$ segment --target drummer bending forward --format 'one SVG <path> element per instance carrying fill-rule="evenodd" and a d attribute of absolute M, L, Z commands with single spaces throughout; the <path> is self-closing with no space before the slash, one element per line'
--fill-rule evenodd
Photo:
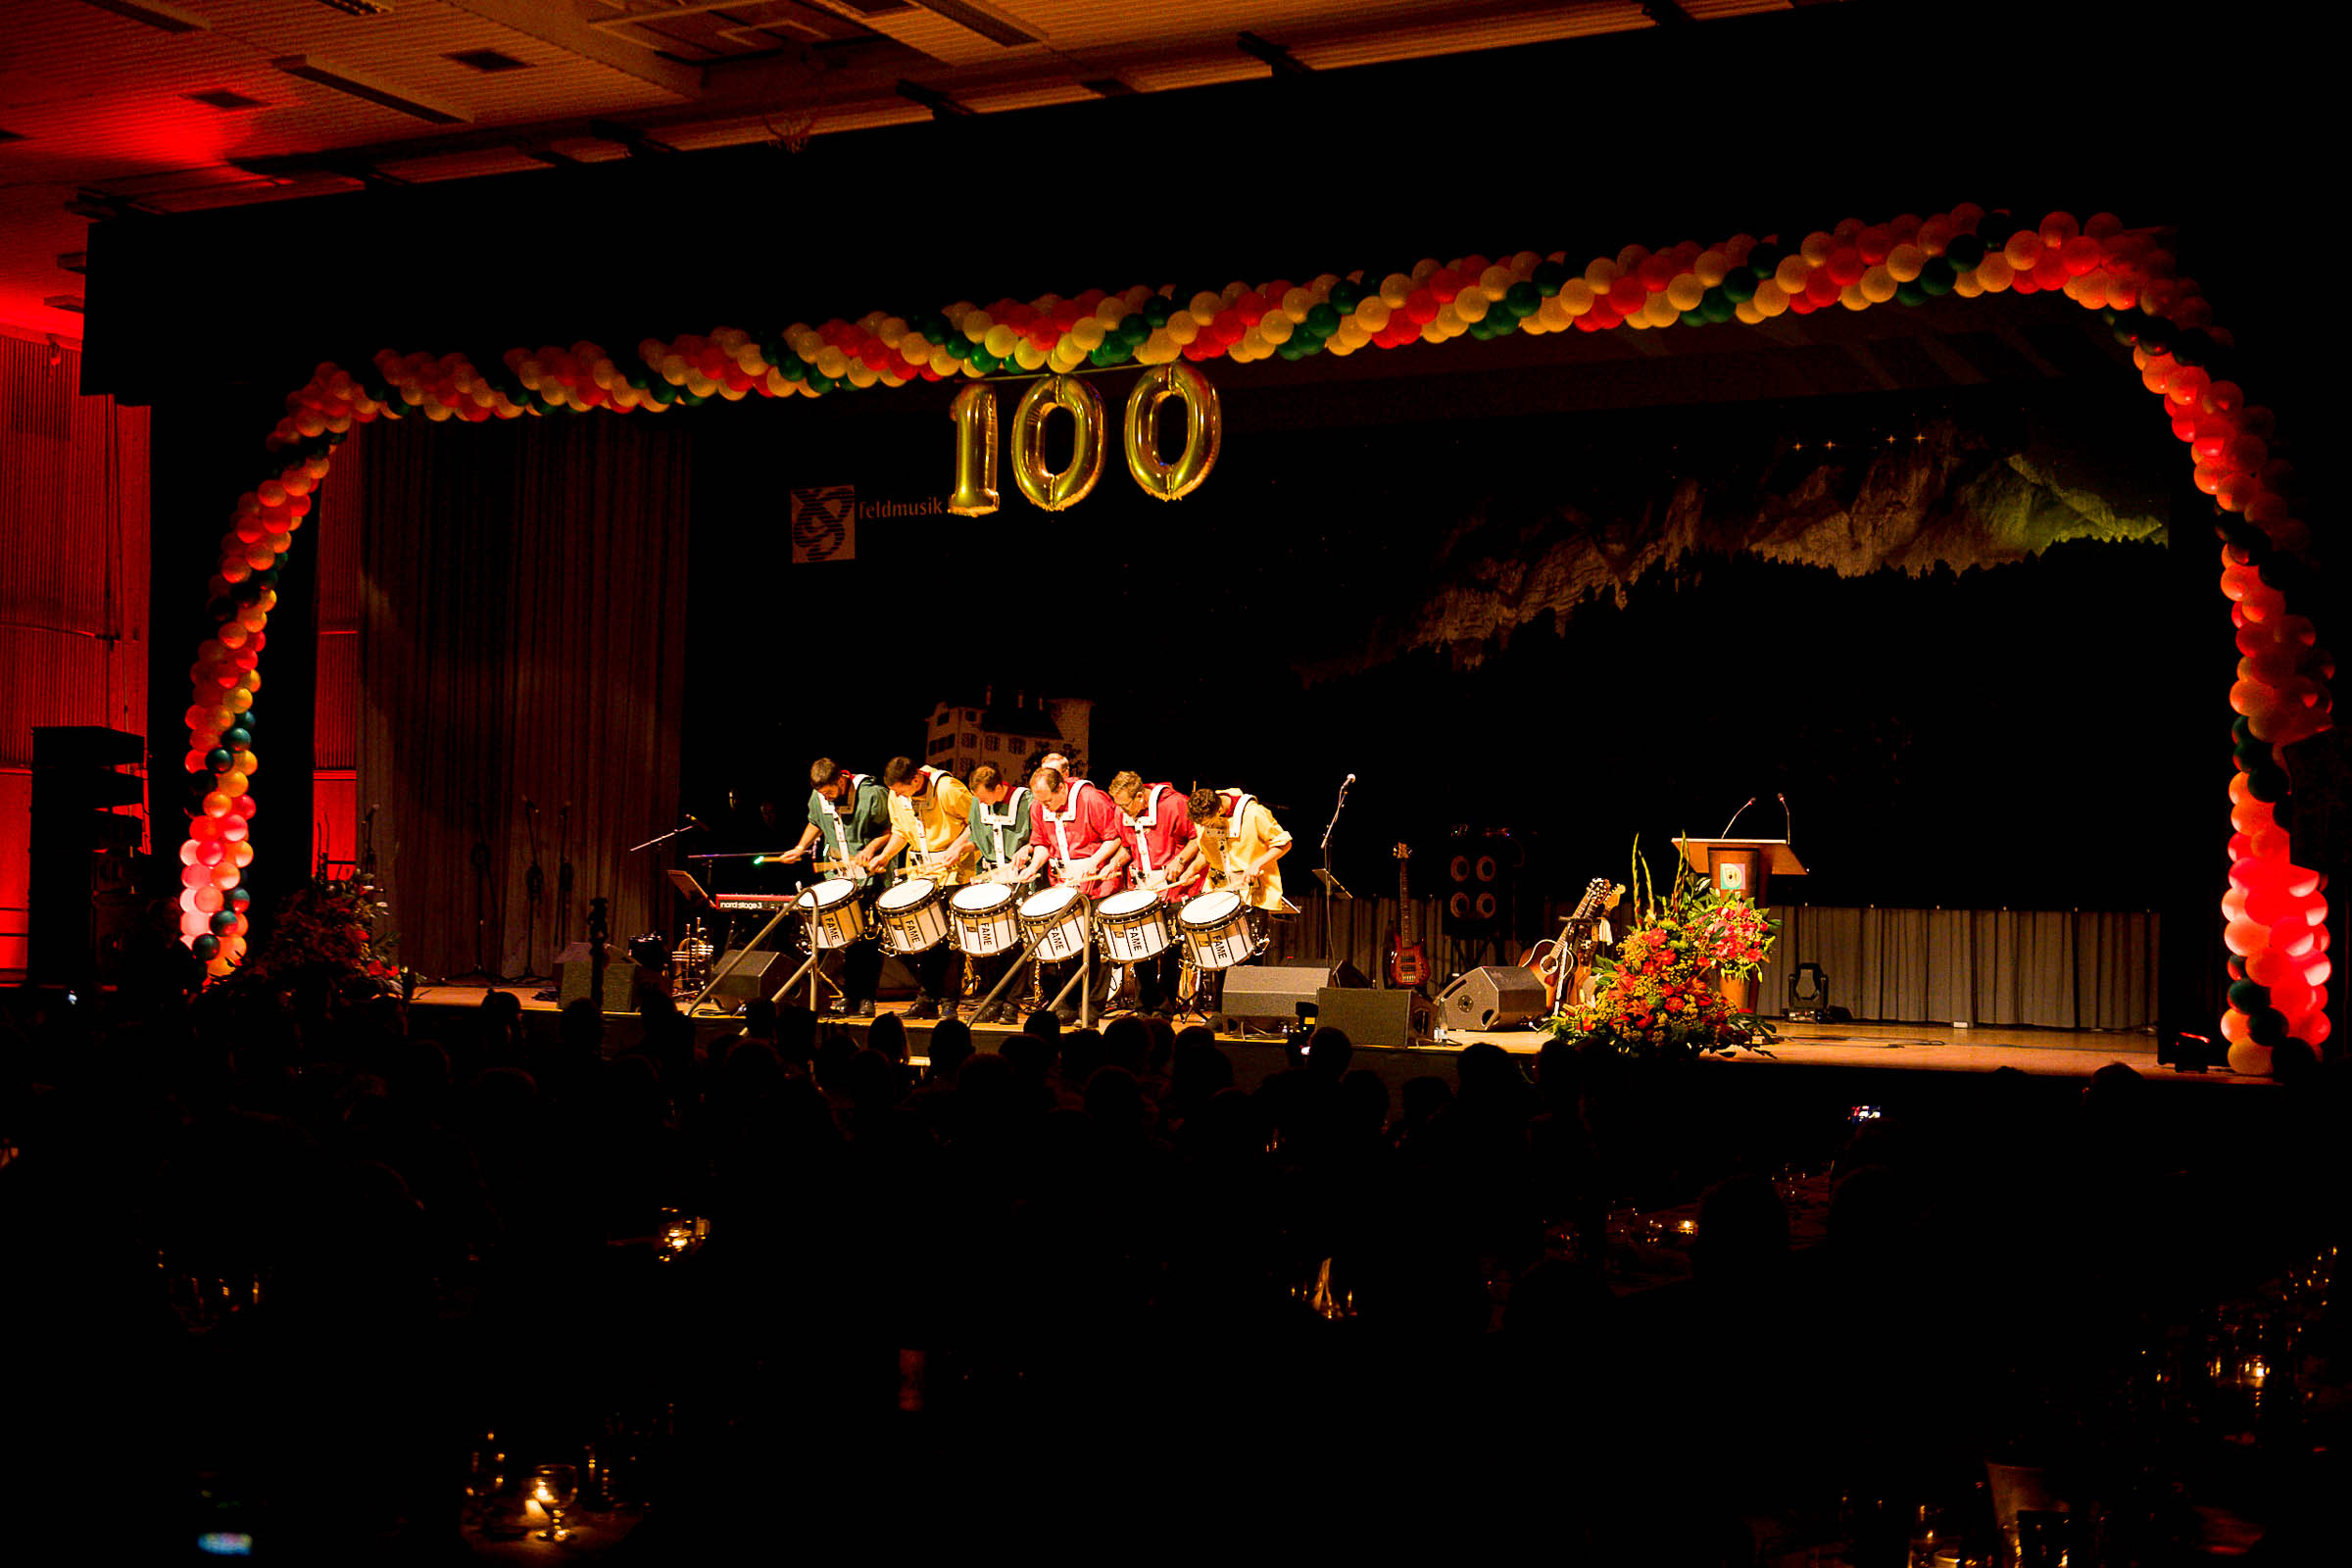
<path fill-rule="evenodd" d="M 798 843 L 778 858 L 786 862 L 799 860 L 821 843 L 824 860 L 843 866 L 888 828 L 887 792 L 879 782 L 840 766 L 830 758 L 819 758 L 810 766 L 811 793 L 808 799 L 806 827 Z M 846 1012 L 870 1016 L 882 962 L 880 944 L 870 939 L 852 943 L 843 951 L 843 1002 Z M 843 873 L 837 870 L 823 874 L 840 877 Z"/>
<path fill-rule="evenodd" d="M 979 855 L 978 880 L 1014 885 L 1016 900 L 1027 893 L 1027 885 L 1015 876 L 1015 864 L 1031 836 L 1031 795 L 1027 785 L 1016 785 L 1004 778 L 994 764 L 983 762 L 973 769 L 968 786 L 972 803 L 967 828 Z M 978 995 L 985 998 L 994 991 L 1007 968 L 1020 960 L 1018 950 L 987 955 L 966 954 Z M 973 1022 L 992 1022 L 1009 1018 L 1018 1011 L 1015 1003 L 1002 999 L 974 1017 Z"/>
<path fill-rule="evenodd" d="M 1069 780 L 1057 768 L 1041 767 L 1029 780 L 1033 801 L 1030 839 L 1016 862 L 1016 879 L 1025 879 L 1050 866 L 1054 886 L 1073 886 L 1090 902 L 1121 891 L 1127 859 L 1120 813 L 1104 794 L 1085 780 Z M 1096 979 L 1099 990 L 1109 977 L 1107 964 Z M 1066 983 L 1066 963 L 1081 960 L 1065 960 L 1059 967 Z M 1065 1005 L 1065 1023 L 1076 1016 Z"/>
<path fill-rule="evenodd" d="M 1163 902 L 1179 906 L 1199 886 L 1198 831 L 1190 817 L 1187 797 L 1167 782 L 1148 784 L 1134 771 L 1122 771 L 1113 777 L 1106 792 L 1122 815 L 1122 837 L 1130 858 L 1131 873 L 1138 886 L 1159 892 Z M 1134 965 L 1138 981 L 1138 1004 L 1142 1011 L 1174 1012 L 1179 948 L 1173 942 L 1157 956 Z"/>
<path fill-rule="evenodd" d="M 949 774 L 902 756 L 891 759 L 884 770 L 890 828 L 889 835 L 855 858 L 869 873 L 878 874 L 902 849 L 909 850 L 907 871 L 950 890 L 965 881 L 976 860 L 968 821 L 973 801 L 965 786 Z M 944 940 L 904 959 L 916 981 L 919 999 L 905 1015 L 909 1019 L 956 1018 L 962 978 L 962 955 Z"/>
<path fill-rule="evenodd" d="M 1296 912 L 1283 894 L 1278 862 L 1292 848 L 1293 838 L 1260 800 L 1241 789 L 1218 790 L 1203 788 L 1191 792 L 1187 811 L 1200 834 L 1199 847 L 1208 889 L 1235 892 L 1250 911 L 1249 926 L 1252 946 L 1263 946 L 1269 916 Z M 1215 986 L 1221 999 L 1221 972 Z"/>

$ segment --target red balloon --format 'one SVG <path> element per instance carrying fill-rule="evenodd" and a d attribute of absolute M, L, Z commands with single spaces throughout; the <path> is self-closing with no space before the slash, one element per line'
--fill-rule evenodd
<path fill-rule="evenodd" d="M 1622 275 L 1611 282 L 1608 293 L 1608 304 L 1620 316 L 1629 316 L 1643 309 L 1649 292 L 1638 276 Z"/>
<path fill-rule="evenodd" d="M 1832 253 L 1823 270 L 1840 287 L 1859 282 L 1868 266 L 1859 251 L 1851 247 L 1841 247 Z"/>

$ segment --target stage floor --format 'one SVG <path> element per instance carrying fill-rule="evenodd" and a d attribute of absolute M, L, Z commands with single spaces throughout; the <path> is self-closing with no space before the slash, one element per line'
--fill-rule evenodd
<path fill-rule="evenodd" d="M 2103 1031 L 1886 1023 L 1775 1021 L 1779 1039 L 1765 1052 L 1705 1058 L 1718 1067 L 1765 1069 L 1778 1066 L 1984 1074 L 2007 1066 L 2037 1076 L 2085 1079 L 2110 1062 L 2124 1063 L 2146 1076 L 2180 1082 L 2268 1086 L 2271 1080 L 2241 1078 L 2226 1070 L 2182 1075 L 2157 1063 L 2153 1031 Z M 1357 1057 L 1389 1078 L 1415 1063 L 1450 1079 L 1452 1059 L 1469 1045 L 1488 1041 L 1515 1054 L 1533 1055 L 1547 1039 L 1541 1031 L 1523 1029 L 1481 1033 L 1444 1031 L 1435 1043 L 1405 1047 L 1356 1046 Z M 479 986 L 424 986 L 416 993 L 415 1006 L 437 1013 L 477 1008 L 489 988 Z M 1250 1054 L 1281 1053 L 1279 1036 L 1254 1033 L 1217 1035 L 1219 1045 Z M 739 1029 L 738 1019 L 707 1006 L 693 1015 L 698 1037 L 707 1041 Z M 621 1050 L 634 1043 L 635 1014 L 608 1014 L 608 1050 Z M 510 987 L 528 1015 L 543 1015 L 551 1026 L 560 1009 L 555 1002 L 536 1001 L 537 987 Z M 974 1045 L 986 1052 L 1018 1025 L 974 1025 Z M 910 1055 L 927 1057 L 929 1023 L 906 1024 Z M 861 1040 L 870 1019 L 828 1019 Z M 905 1005 L 883 1003 L 881 1011 L 902 1012 Z"/>

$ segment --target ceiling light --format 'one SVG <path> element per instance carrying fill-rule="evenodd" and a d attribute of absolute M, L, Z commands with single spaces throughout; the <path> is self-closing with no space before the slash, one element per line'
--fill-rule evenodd
<path fill-rule="evenodd" d="M 230 89 L 221 88 L 186 94 L 187 99 L 226 112 L 266 107 L 266 102 Z"/>
<path fill-rule="evenodd" d="M 60 253 L 57 258 L 57 266 L 62 270 L 77 274 L 87 274 L 87 251 L 83 250 Z"/>
<path fill-rule="evenodd" d="M 186 12 L 158 0 L 84 0 L 84 3 L 163 30 L 176 33 L 212 29 L 210 19 Z"/>
<path fill-rule="evenodd" d="M 496 74 L 528 68 L 529 63 L 494 49 L 483 48 L 449 54 L 445 57 L 479 73 Z"/>
<path fill-rule="evenodd" d="M 23 134 L 0 128 L 0 143 L 11 142 L 25 139 Z"/>
<path fill-rule="evenodd" d="M 45 298 L 44 304 L 52 308 L 82 315 L 85 311 L 84 298 L 79 295 L 56 295 Z"/>
<path fill-rule="evenodd" d="M 330 9 L 352 16 L 365 18 L 389 14 L 394 9 L 389 0 L 318 0 Z"/>
<path fill-rule="evenodd" d="M 311 55 L 290 55 L 270 61 L 276 70 L 435 124 L 469 123 L 471 117 L 465 112 L 441 107 L 408 91 L 335 66 Z"/>

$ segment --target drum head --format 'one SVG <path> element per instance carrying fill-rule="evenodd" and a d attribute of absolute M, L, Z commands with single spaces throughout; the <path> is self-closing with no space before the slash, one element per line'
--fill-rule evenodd
<path fill-rule="evenodd" d="M 1046 918 L 1059 913 L 1068 908 L 1078 896 L 1076 888 L 1058 887 L 1044 890 L 1032 895 L 1021 903 L 1018 912 L 1022 917 L 1032 919 Z"/>
<path fill-rule="evenodd" d="M 1201 925 L 1212 924 L 1228 918 L 1242 906 L 1240 896 L 1228 890 L 1223 890 L 1202 895 L 1189 902 L 1183 907 L 1181 918 L 1183 923 L 1190 925 Z"/>
<path fill-rule="evenodd" d="M 1107 917 L 1125 916 L 1151 907 L 1158 902 L 1159 895 L 1152 890 L 1134 889 L 1111 896 L 1102 901 L 1098 912 Z"/>
<path fill-rule="evenodd" d="M 836 879 L 819 883 L 806 890 L 796 902 L 796 906 L 825 909 L 855 896 L 856 884 L 846 879 Z"/>
<path fill-rule="evenodd" d="M 1014 898 L 1014 889 L 1005 883 L 971 885 L 958 889 L 951 900 L 951 906 L 957 911 L 972 914 L 986 913 L 999 909 Z"/>
<path fill-rule="evenodd" d="M 878 907 L 886 911 L 900 910 L 918 906 L 930 898 L 937 886 L 931 879 L 915 878 L 902 883 L 881 895 L 878 901 Z"/>

